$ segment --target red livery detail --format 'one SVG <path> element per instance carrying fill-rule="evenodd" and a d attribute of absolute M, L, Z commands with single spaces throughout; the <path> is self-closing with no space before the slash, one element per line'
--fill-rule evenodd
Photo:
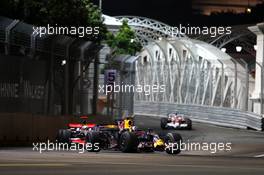
<path fill-rule="evenodd" d="M 77 123 L 73 124 L 75 123 L 70 123 L 69 126 L 69 128 L 81 128 L 82 126 L 82 124 L 75 124 Z"/>

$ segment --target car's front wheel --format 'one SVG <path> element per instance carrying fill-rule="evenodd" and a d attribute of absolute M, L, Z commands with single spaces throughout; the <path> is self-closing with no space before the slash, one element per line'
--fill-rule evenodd
<path fill-rule="evenodd" d="M 87 148 L 87 151 L 92 152 L 99 152 L 101 150 L 100 145 L 100 133 L 98 132 L 88 132 L 86 136 L 86 144 L 90 144 L 89 148 Z"/>
<path fill-rule="evenodd" d="M 181 146 L 182 138 L 180 134 L 174 133 L 169 133 L 166 135 L 165 142 L 167 145 L 166 149 L 164 150 L 169 154 L 179 154 L 181 151 Z"/>
<path fill-rule="evenodd" d="M 192 130 L 192 123 L 191 119 L 187 118 L 184 120 L 186 120 L 187 128 L 188 130 Z"/>

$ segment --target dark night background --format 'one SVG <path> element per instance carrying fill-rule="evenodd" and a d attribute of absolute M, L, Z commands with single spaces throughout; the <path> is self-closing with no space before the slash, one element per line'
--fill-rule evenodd
<path fill-rule="evenodd" d="M 192 6 L 191 0 L 181 0 L 183 1 L 175 0 L 122 0 L 104 0 L 103 3 L 103 13 L 114 16 L 117 15 L 129 15 L 142 16 L 151 18 L 159 20 L 166 23 L 173 24 L 179 22 L 184 22 L 189 20 L 191 16 L 192 10 L 191 8 Z M 93 0 L 93 1 L 97 5 L 99 0 Z"/>
<path fill-rule="evenodd" d="M 191 16 L 192 10 L 192 4 L 191 0 L 181 0 L 183 1 L 175 0 L 121 0 L 103 0 L 103 13 L 106 14 L 114 16 L 117 15 L 129 15 L 142 16 L 151 18 L 164 22 L 171 24 L 173 24 L 179 22 L 185 22 L 189 20 Z M 93 1 L 97 5 L 99 0 L 93 0 Z"/>
<path fill-rule="evenodd" d="M 252 4 L 251 7 L 252 11 L 250 14 L 242 13 L 236 14 L 232 12 L 220 13 L 215 13 L 210 16 L 202 15 L 198 9 L 198 11 L 193 9 L 194 0 L 103 0 L 103 13 L 109 15 L 113 16 L 120 15 L 129 15 L 142 16 L 151 18 L 167 23 L 171 25 L 185 24 L 200 25 L 230 25 L 247 24 L 251 24 L 260 22 L 264 21 L 264 6 L 263 1 L 259 1 L 259 4 L 256 6 Z M 223 3 L 232 2 L 232 0 L 220 0 L 222 4 Z M 195 3 L 203 2 L 205 0 L 195 0 Z M 99 0 L 91 0 L 96 4 L 98 4 Z M 218 2 L 219 0 L 213 0 L 209 2 Z M 224 5 L 220 4 L 222 7 Z"/>
<path fill-rule="evenodd" d="M 209 25 L 207 26 L 218 25 L 223 25 L 221 26 L 230 25 L 255 24 L 264 21 L 264 0 L 102 0 L 103 4 L 103 13 L 111 16 L 126 15 L 130 15 L 146 17 L 152 18 L 171 25 L 174 26 L 181 24 L 187 24 L 200 26 Z M 20 12 L 15 11 L 12 7 L 5 6 L 13 1 L 7 0 L 0 0 L 0 15 L 10 17 L 10 18 L 23 20 L 23 5 L 20 6 Z M 204 15 L 203 7 L 204 9 L 205 7 L 207 11 L 210 10 L 211 15 Z M 35 14 L 37 16 L 38 11 L 37 11 L 30 15 L 30 18 L 34 18 Z M 94 4 L 98 5 L 100 0 L 91 0 Z M 250 7 L 251 11 L 250 13 L 246 13 L 247 6 Z M 211 8 L 218 10 L 216 13 L 212 13 Z M 203 9 L 195 8 L 197 5 Z M 20 0 L 21 4 L 23 4 L 23 1 L 24 0 Z M 226 12 L 222 12 L 223 9 Z M 243 13 L 243 8 L 245 10 Z M 42 0 L 47 1 L 49 0 Z"/>

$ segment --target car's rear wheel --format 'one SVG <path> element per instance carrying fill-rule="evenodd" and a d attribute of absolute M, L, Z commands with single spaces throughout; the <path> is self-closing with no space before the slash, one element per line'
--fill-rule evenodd
<path fill-rule="evenodd" d="M 165 141 L 168 146 L 165 148 L 167 149 L 165 149 L 168 154 L 179 154 L 181 151 L 181 146 L 182 138 L 180 134 L 174 133 L 168 133 L 166 136 Z"/>
<path fill-rule="evenodd" d="M 86 143 L 89 144 L 90 144 L 88 149 L 87 150 L 87 151 L 92 152 L 99 152 L 101 150 L 100 145 L 100 133 L 98 132 L 88 132 L 86 136 Z"/>
<path fill-rule="evenodd" d="M 166 129 L 166 126 L 168 122 L 168 119 L 166 118 L 161 118 L 161 122 L 160 125 L 162 129 Z"/>
<path fill-rule="evenodd" d="M 64 129 L 60 129 L 57 136 L 57 139 L 59 143 L 70 143 L 71 132 L 68 130 Z"/>
<path fill-rule="evenodd" d="M 138 139 L 136 135 L 134 134 L 136 133 L 126 131 L 122 133 L 120 137 L 119 142 L 120 150 L 123 152 L 127 152 L 125 153 L 131 152 L 135 152 L 137 151 L 138 143 Z"/>

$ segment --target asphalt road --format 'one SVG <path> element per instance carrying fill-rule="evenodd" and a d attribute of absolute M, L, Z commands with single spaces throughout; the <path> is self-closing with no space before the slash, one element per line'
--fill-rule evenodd
<path fill-rule="evenodd" d="M 151 128 L 164 135 L 167 132 L 177 132 L 181 134 L 185 142 L 203 142 L 207 143 L 216 142 L 232 142 L 232 149 L 229 151 L 220 151 L 214 154 L 207 151 L 184 151 L 180 154 L 175 156 L 168 155 L 165 153 L 141 153 L 127 154 L 111 151 L 103 151 L 99 153 L 90 153 L 86 152 L 82 154 L 72 151 L 47 151 L 41 154 L 36 151 L 32 151 L 32 148 L 0 148 L 0 175 L 16 175 L 21 174 L 25 175 L 60 174 L 124 174 L 150 174 L 154 175 L 159 174 L 198 174 L 235 174 L 239 175 L 248 174 L 264 174 L 264 133 L 260 132 L 234 129 L 224 128 L 196 123 L 193 123 L 193 131 L 163 131 L 159 129 L 159 119 L 144 117 L 137 117 L 136 122 L 137 126 L 144 129 Z"/>
<path fill-rule="evenodd" d="M 181 134 L 185 143 L 199 143 L 203 142 L 208 143 L 231 143 L 231 151 L 219 151 L 213 155 L 210 151 L 195 151 L 191 150 L 183 151 L 182 154 L 187 155 L 197 155 L 220 156 L 237 156 L 242 157 L 240 156 L 252 157 L 264 155 L 264 132 L 255 131 L 251 130 L 247 130 L 228 128 L 198 123 L 194 123 L 192 131 L 184 130 L 169 130 L 164 131 L 160 129 L 160 120 L 156 118 L 152 118 L 139 116 L 136 119 L 136 124 L 138 127 L 143 129 L 152 128 L 160 134 L 164 134 L 168 132 L 175 132 Z"/>

